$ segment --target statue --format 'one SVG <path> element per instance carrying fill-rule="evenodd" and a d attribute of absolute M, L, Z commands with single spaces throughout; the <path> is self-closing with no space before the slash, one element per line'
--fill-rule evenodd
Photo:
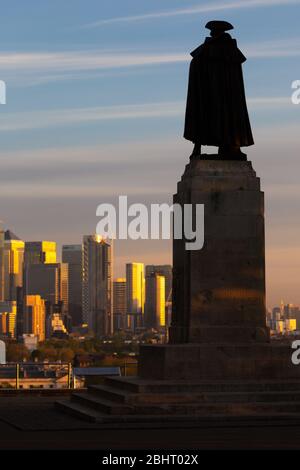
<path fill-rule="evenodd" d="M 205 27 L 211 31 L 210 36 L 206 38 L 205 42 L 191 53 L 193 58 L 190 67 L 184 137 L 194 143 L 194 148 L 191 158 L 201 155 L 201 145 L 215 146 L 219 147 L 218 153 L 221 159 L 246 159 L 246 155 L 241 152 L 241 147 L 253 145 L 254 143 L 247 108 L 241 64 L 247 60 L 238 48 L 236 41 L 226 31 L 234 29 L 230 23 L 223 21 L 210 21 Z"/>

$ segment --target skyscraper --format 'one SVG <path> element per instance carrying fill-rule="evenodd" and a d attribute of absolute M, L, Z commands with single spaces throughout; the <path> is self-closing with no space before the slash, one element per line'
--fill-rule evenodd
<path fill-rule="evenodd" d="M 0 304 L 0 334 L 7 336 L 11 338 L 15 338 L 16 334 L 16 330 L 17 308 L 17 301 L 2 301 Z"/>
<path fill-rule="evenodd" d="M 165 296 L 166 302 L 171 301 L 172 285 L 172 266 L 170 265 L 147 265 L 145 269 L 145 271 L 146 277 L 152 273 L 156 273 L 161 275 L 165 277 Z"/>
<path fill-rule="evenodd" d="M 56 313 L 53 313 L 47 318 L 46 323 L 46 336 L 49 337 L 55 337 L 62 338 L 66 337 L 68 332 L 62 319 L 60 314 Z"/>
<path fill-rule="evenodd" d="M 33 334 L 37 336 L 39 341 L 45 341 L 45 325 L 46 321 L 45 306 L 45 301 L 38 295 L 26 295 L 24 301 L 24 330 L 25 334 Z"/>
<path fill-rule="evenodd" d="M 126 305 L 126 278 L 118 278 L 114 281 L 113 288 L 113 295 L 114 303 L 113 301 L 114 323 L 114 330 L 123 329 L 126 327 L 126 310 L 127 312 Z"/>
<path fill-rule="evenodd" d="M 62 262 L 68 264 L 68 274 L 69 296 L 69 315 L 71 316 L 73 325 L 76 326 L 82 323 L 82 245 L 63 245 L 62 250 Z"/>
<path fill-rule="evenodd" d="M 41 264 L 56 263 L 56 242 L 50 241 L 35 241 L 33 242 L 25 242 L 24 261 L 24 265 L 31 264 Z"/>
<path fill-rule="evenodd" d="M 98 337 L 113 333 L 113 314 L 112 305 L 113 301 L 112 294 L 112 247 L 109 242 L 98 235 L 88 235 L 83 237 L 83 269 L 82 300 L 83 316 L 84 322 L 88 324 L 90 330 Z"/>
<path fill-rule="evenodd" d="M 40 295 L 41 298 L 53 305 L 62 302 L 62 313 L 67 314 L 68 310 L 68 265 L 65 263 L 49 263 L 47 264 L 26 264 L 24 270 L 24 292 L 25 296 L 32 295 Z"/>
<path fill-rule="evenodd" d="M 18 298 L 17 332 L 19 337 L 21 337 L 23 333 L 26 333 L 24 329 L 25 325 L 25 295 L 39 295 L 46 301 L 46 314 L 49 315 L 52 307 L 55 303 L 59 301 L 59 286 L 60 282 L 57 278 L 56 274 L 52 273 L 56 281 L 51 280 L 51 271 L 43 271 L 42 267 L 52 263 L 56 263 L 56 243 L 52 241 L 26 241 L 24 251 L 23 276 L 23 289 L 19 289 Z M 39 279 L 39 273 L 41 272 L 41 279 Z M 37 265 L 37 269 L 33 267 Z"/>
<path fill-rule="evenodd" d="M 144 304 L 145 300 L 145 288 L 144 267 L 144 263 L 137 263 L 135 262 L 126 264 L 126 301 L 127 307 L 128 325 L 132 328 L 138 327 L 143 325 Z"/>
<path fill-rule="evenodd" d="M 165 296 L 165 277 L 159 274 L 155 273 L 151 273 L 146 276 L 146 291 L 145 314 L 145 326 L 148 328 L 153 328 L 158 329 L 166 325 Z"/>
<path fill-rule="evenodd" d="M 23 271 L 24 249 L 25 243 L 21 240 L 13 233 L 9 230 L 5 231 L 4 250 L 4 299 L 10 301 L 17 300 L 17 289 L 22 287 L 23 283 Z"/>
<path fill-rule="evenodd" d="M 156 273 L 165 277 L 165 319 L 166 325 L 170 325 L 171 321 L 172 305 L 172 265 L 146 265 L 146 280 L 149 275 Z"/>

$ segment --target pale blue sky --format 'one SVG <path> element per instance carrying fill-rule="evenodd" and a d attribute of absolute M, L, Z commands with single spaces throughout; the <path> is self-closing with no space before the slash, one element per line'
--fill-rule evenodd
<path fill-rule="evenodd" d="M 6 225 L 25 239 L 53 239 L 60 243 L 77 243 L 83 234 L 94 232 L 97 220 L 95 214 L 96 206 L 103 201 L 113 202 L 119 194 L 128 194 L 133 202 L 169 201 L 191 150 L 190 144 L 182 139 L 184 108 L 188 72 L 189 52 L 202 42 L 207 32 L 203 26 L 210 19 L 224 19 L 235 24 L 233 35 L 248 58 L 244 71 L 250 113 L 256 145 L 247 152 L 261 178 L 266 195 L 267 247 L 269 303 L 279 302 L 281 296 L 287 301 L 299 303 L 300 260 L 299 187 L 300 162 L 299 145 L 300 106 L 291 105 L 291 82 L 300 78 L 300 0 L 214 0 L 210 1 L 166 0 L 76 0 L 62 2 L 57 0 L 12 0 L 1 5 L 0 54 L 0 78 L 7 83 L 7 105 L 0 105 L 0 186 L 1 216 Z M 122 265 L 129 260 L 149 262 L 171 261 L 170 245 L 163 242 L 116 243 L 116 274 L 122 274 Z"/>

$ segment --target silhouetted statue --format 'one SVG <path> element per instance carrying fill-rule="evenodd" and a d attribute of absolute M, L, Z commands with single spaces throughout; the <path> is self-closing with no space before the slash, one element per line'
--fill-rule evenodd
<path fill-rule="evenodd" d="M 195 144 L 192 157 L 196 156 L 201 154 L 201 145 L 218 146 L 220 158 L 227 159 L 245 159 L 246 155 L 241 152 L 240 147 L 253 145 L 254 143 L 247 109 L 241 64 L 247 60 L 237 46 L 236 40 L 225 32 L 234 28 L 230 23 L 223 21 L 210 21 L 206 26 L 211 32 L 211 37 L 207 37 L 204 43 L 191 53 L 192 58 L 190 69 L 184 137 Z"/>

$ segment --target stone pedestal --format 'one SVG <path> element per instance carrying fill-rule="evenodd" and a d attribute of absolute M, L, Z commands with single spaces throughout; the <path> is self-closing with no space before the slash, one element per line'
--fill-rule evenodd
<path fill-rule="evenodd" d="M 173 309 L 169 345 L 140 346 L 139 375 L 142 379 L 162 380 L 250 380 L 300 378 L 300 369 L 291 363 L 292 349 L 287 345 L 274 346 L 270 343 L 269 330 L 266 326 L 265 279 L 264 195 L 260 188 L 260 181 L 249 161 L 239 161 L 209 160 L 202 156 L 187 165 L 173 202 L 183 204 L 204 204 L 204 247 L 197 251 L 187 251 L 185 246 L 186 240 L 173 240 Z"/>
<path fill-rule="evenodd" d="M 185 240 L 173 240 L 173 265 L 174 269 L 172 325 L 170 329 L 170 343 L 195 342 L 228 342 L 268 341 L 268 332 L 265 322 L 265 247 L 264 224 L 264 195 L 260 188 L 260 181 L 252 167 L 251 162 L 196 159 L 187 166 L 184 174 L 178 185 L 178 190 L 174 198 L 174 203 L 204 204 L 204 232 L 205 236 L 204 247 L 197 251 L 185 251 Z"/>

